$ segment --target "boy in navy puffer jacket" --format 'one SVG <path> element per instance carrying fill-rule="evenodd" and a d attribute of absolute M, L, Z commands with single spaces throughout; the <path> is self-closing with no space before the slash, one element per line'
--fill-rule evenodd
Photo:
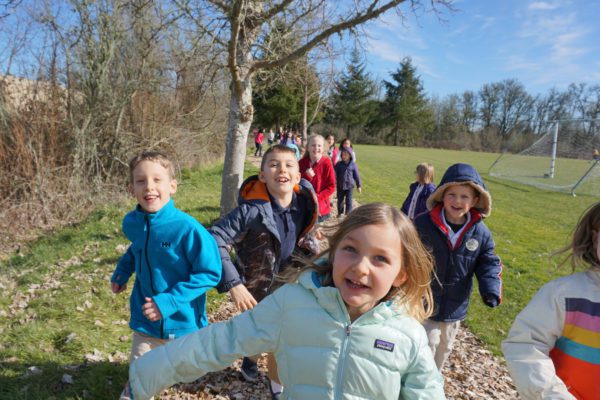
<path fill-rule="evenodd" d="M 465 164 L 454 164 L 447 169 L 438 187 L 427 200 L 427 207 L 430 211 L 417 217 L 414 223 L 424 244 L 431 250 L 435 259 L 435 270 L 437 277 L 432 279 L 433 298 L 436 311 L 424 324 L 437 366 L 440 370 L 451 351 L 460 322 L 466 317 L 472 287 L 473 275 L 477 277 L 480 294 L 485 304 L 494 308 L 501 303 L 501 277 L 502 265 L 500 259 L 495 253 L 495 245 L 491 233 L 482 220 L 491 213 L 491 198 L 480 175 L 472 166 Z"/>
<path fill-rule="evenodd" d="M 352 149 L 349 147 L 343 147 L 341 150 L 341 160 L 334 167 L 336 176 L 337 188 L 337 198 L 338 216 L 346 214 L 352 211 L 352 196 L 354 185 L 356 184 L 358 192 L 362 193 L 362 187 L 358 168 L 354 160 L 354 155 Z"/>
<path fill-rule="evenodd" d="M 129 190 L 138 202 L 136 209 L 128 213 L 123 220 L 123 231 L 131 244 L 118 263 L 111 279 L 111 290 L 116 294 L 125 290 L 130 277 L 135 271 L 136 277 L 130 300 L 130 327 L 134 331 L 130 362 L 156 347 L 208 325 L 205 306 L 206 292 L 218 284 L 221 276 L 221 261 L 215 240 L 197 220 L 176 208 L 171 197 L 177 189 L 173 164 L 162 153 L 146 151 L 130 160 Z M 129 399 L 128 394 L 124 390 L 120 399 Z"/>

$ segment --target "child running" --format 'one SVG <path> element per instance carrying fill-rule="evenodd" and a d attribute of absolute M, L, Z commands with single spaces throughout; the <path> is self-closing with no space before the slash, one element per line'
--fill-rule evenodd
<path fill-rule="evenodd" d="M 436 187 L 433 182 L 434 178 L 434 169 L 432 165 L 428 163 L 421 163 L 417 165 L 415 173 L 416 177 L 416 181 L 410 185 L 409 193 L 402 206 L 400 211 L 404 212 L 412 221 L 417 216 L 427 211 L 426 202 L 429 196 L 435 191 Z"/>
<path fill-rule="evenodd" d="M 356 183 L 358 192 L 361 193 L 362 189 L 358 166 L 353 161 L 353 154 L 352 149 L 348 147 L 343 147 L 341 153 L 341 157 L 342 161 L 338 162 L 334 167 L 336 176 L 337 188 L 337 200 L 338 216 L 342 216 L 352 211 L 353 206 L 352 202 L 353 198 L 353 189 Z"/>
<path fill-rule="evenodd" d="M 436 313 L 424 323 L 428 335 L 430 347 L 437 365 L 440 370 L 451 352 L 461 320 L 465 319 L 473 283 L 473 275 L 477 277 L 480 295 L 487 306 L 496 307 L 501 303 L 501 277 L 502 265 L 500 259 L 495 253 L 495 245 L 491 233 L 482 220 L 491 213 L 491 198 L 479 173 L 469 164 L 456 164 L 449 167 L 442 178 L 440 184 L 427 201 L 428 212 L 416 217 L 415 225 L 426 247 L 432 249 L 435 259 L 435 270 L 437 278 L 432 281 L 433 299 Z"/>
<path fill-rule="evenodd" d="M 195 333 L 160 347 L 134 362 L 130 368 L 130 384 L 136 400 L 146 399 L 174 383 L 192 381 L 209 372 L 225 368 L 240 356 L 268 352 L 274 352 L 279 366 L 279 374 L 284 384 L 283 399 L 394 399 L 444 399 L 443 381 L 427 347 L 427 339 L 423 328 L 418 321 L 430 315 L 431 294 L 429 284 L 433 261 L 422 245 L 410 220 L 396 209 L 380 202 L 358 207 L 344 219 L 329 240 L 329 249 L 312 260 L 304 262 L 304 268 L 288 275 L 290 282 L 267 297 L 252 309 L 226 322 L 216 323 Z"/>
<path fill-rule="evenodd" d="M 274 145 L 266 151 L 262 160 L 260 175 L 247 178 L 239 190 L 239 206 L 214 224 L 210 230 L 218 245 L 223 265 L 223 277 L 217 289 L 221 292 L 229 291 L 232 299 L 239 310 L 244 311 L 252 308 L 279 285 L 274 280 L 275 276 L 282 273 L 291 261 L 294 251 L 300 251 L 306 254 L 315 254 L 320 250 L 312 244 L 311 231 L 316 222 L 318 214 L 317 200 L 310 184 L 300 178 L 299 166 L 293 149 L 282 145 Z M 246 381 L 255 382 L 259 377 L 256 357 L 245 357 L 242 363 L 241 372 Z M 271 391 L 274 397 L 280 392 L 274 360 L 269 356 L 268 363 Z M 235 263 L 230 256 L 231 245 L 235 250 Z"/>
<path fill-rule="evenodd" d="M 600 203 L 596 203 L 587 210 L 580 219 L 576 227 L 570 244 L 555 254 L 567 253 L 568 257 L 562 261 L 562 265 L 569 259 L 574 272 L 579 266 L 588 270 L 554 280 L 544 285 L 517 317 L 502 347 L 510 374 L 522 399 L 597 399 L 600 394 Z"/>
<path fill-rule="evenodd" d="M 196 331 L 208 324 L 205 307 L 207 291 L 218 284 L 221 274 L 220 258 L 215 241 L 202 225 L 189 215 L 177 209 L 171 197 L 176 192 L 177 186 L 173 164 L 166 156 L 158 152 L 146 151 L 132 158 L 129 164 L 129 190 L 138 202 L 136 209 L 128 213 L 123 220 L 123 232 L 132 243 L 119 261 L 111 279 L 111 288 L 114 294 L 124 291 L 132 274 L 137 273 L 130 299 L 130 327 L 134 331 L 130 362 L 146 352 L 171 340 Z M 129 399 L 126 389 L 120 399 Z"/>
<path fill-rule="evenodd" d="M 311 135 L 308 139 L 307 153 L 299 160 L 300 171 L 303 178 L 310 182 L 313 187 L 318 199 L 319 209 L 319 223 L 329 219 L 331 210 L 330 198 L 336 189 L 336 184 L 335 173 L 332 162 L 328 157 L 324 156 L 324 138 L 320 135 Z"/>

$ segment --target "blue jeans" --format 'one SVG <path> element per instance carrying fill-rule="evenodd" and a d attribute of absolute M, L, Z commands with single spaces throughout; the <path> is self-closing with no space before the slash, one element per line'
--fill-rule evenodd
<path fill-rule="evenodd" d="M 346 190 L 338 188 L 337 191 L 337 199 L 338 215 L 347 214 L 352 211 L 352 196 L 353 188 L 348 189 Z"/>

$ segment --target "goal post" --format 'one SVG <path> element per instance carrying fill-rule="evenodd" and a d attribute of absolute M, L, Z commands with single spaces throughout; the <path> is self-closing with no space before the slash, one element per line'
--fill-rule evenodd
<path fill-rule="evenodd" d="M 575 194 L 585 194 L 593 196 L 600 196 L 600 165 L 599 161 L 600 137 L 600 119 L 564 119 L 546 122 L 545 134 L 530 136 L 530 145 L 521 151 L 513 153 L 503 152 L 493 163 L 489 169 L 489 175 L 549 190 Z"/>

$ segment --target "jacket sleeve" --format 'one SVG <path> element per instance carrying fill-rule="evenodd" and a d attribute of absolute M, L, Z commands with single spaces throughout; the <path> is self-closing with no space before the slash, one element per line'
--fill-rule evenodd
<path fill-rule="evenodd" d="M 524 399 L 559 399 L 563 400 L 574 399 L 563 382 L 557 375 L 554 365 L 549 355 L 557 340 L 561 336 L 565 318 L 564 307 L 564 298 L 557 293 L 556 287 L 552 282 L 543 287 L 532 299 L 528 305 L 518 314 L 506 339 L 502 343 L 502 350 L 508 365 L 508 369 L 520 395 Z"/>
<path fill-rule="evenodd" d="M 111 282 L 118 283 L 116 284 L 122 285 L 126 283 L 135 271 L 135 259 L 133 253 L 132 246 L 130 245 L 125 254 L 121 258 L 118 263 L 116 268 L 111 278 Z"/>
<path fill-rule="evenodd" d="M 502 300 L 502 282 L 501 278 L 502 268 L 502 264 L 500 259 L 495 252 L 495 244 L 490 231 L 483 224 L 484 230 L 481 239 L 481 250 L 476 261 L 475 272 L 478 282 L 480 294 L 487 306 L 494 307 L 500 304 Z"/>
<path fill-rule="evenodd" d="M 356 183 L 357 188 L 361 188 L 362 186 L 360 178 L 360 176 L 357 164 L 354 164 L 353 172 L 353 176 Z"/>
<path fill-rule="evenodd" d="M 266 352 L 274 352 L 278 347 L 284 290 L 280 289 L 260 302 L 256 307 L 225 322 L 216 323 L 158 347 L 131 363 L 129 371 L 129 379 L 135 400 L 148 399 L 165 388 L 179 382 L 190 382 L 195 380 L 209 372 L 221 370 L 242 356 L 249 356 Z"/>
<path fill-rule="evenodd" d="M 317 196 L 320 202 L 329 202 L 329 199 L 333 194 L 336 190 L 336 178 L 334 169 L 331 162 L 327 157 L 325 164 L 323 168 L 323 182 L 320 193 L 317 193 Z"/>
<path fill-rule="evenodd" d="M 401 389 L 399 399 L 407 400 L 412 399 L 434 400 L 445 399 L 443 379 L 434 361 L 433 356 L 429 348 L 427 338 L 424 331 L 423 331 L 416 343 L 414 356 L 411 364 L 402 378 Z"/>
<path fill-rule="evenodd" d="M 249 210 L 242 205 L 233 210 L 214 224 L 209 231 L 214 238 L 217 244 L 222 264 L 222 274 L 220 282 L 216 288 L 220 293 L 227 292 L 233 287 L 243 283 L 243 281 L 230 256 L 230 252 L 231 246 L 238 242 L 246 233 L 246 219 Z"/>
<path fill-rule="evenodd" d="M 409 187 L 409 193 L 405 199 L 401 208 L 401 211 L 406 215 L 408 215 L 408 209 L 410 205 L 411 197 L 413 196 L 411 196 L 413 189 L 414 184 L 411 184 Z"/>
<path fill-rule="evenodd" d="M 218 284 L 221 277 L 221 263 L 218 249 L 215 241 L 212 236 L 208 233 L 204 227 L 198 224 L 191 229 L 183 238 L 184 253 L 190 264 L 190 269 L 189 279 L 185 281 L 181 281 L 176 284 L 167 291 L 155 295 L 153 299 L 160 310 L 163 318 L 167 318 L 179 310 L 182 304 L 187 304 L 202 295 Z"/>

